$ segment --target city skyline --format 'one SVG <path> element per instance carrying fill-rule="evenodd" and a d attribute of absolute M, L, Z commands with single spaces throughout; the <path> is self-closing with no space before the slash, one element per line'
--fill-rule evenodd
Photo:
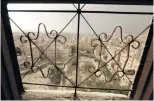
<path fill-rule="evenodd" d="M 87 13 L 83 13 L 84 16 L 91 25 L 96 32 L 97 33 L 101 33 L 103 32 L 108 33 L 112 33 L 113 29 L 117 26 L 122 26 L 123 30 L 124 33 L 129 34 L 135 35 L 137 34 L 151 23 L 152 15 L 140 15 L 120 14 L 105 14 Z M 59 33 L 63 28 L 70 20 L 75 14 L 76 13 L 55 13 L 47 12 L 49 13 L 33 12 L 9 12 L 9 15 L 21 28 L 22 29 L 27 32 L 28 31 L 36 32 L 38 29 L 38 24 L 43 22 L 46 26 L 48 31 L 55 30 Z M 150 6 L 145 6 L 147 7 L 141 6 L 132 6 L 126 5 L 128 6 L 110 5 L 96 5 L 91 5 L 87 4 L 83 9 L 84 10 L 101 10 L 99 11 L 107 10 L 112 11 L 116 10 L 121 11 L 131 11 L 135 12 L 136 11 L 140 12 L 143 11 L 148 12 L 152 12 L 152 7 Z M 29 5 L 23 4 L 9 4 L 8 7 L 9 10 L 14 9 L 23 9 L 25 8 L 30 10 L 31 9 L 44 9 L 48 10 L 53 9 L 60 9 L 64 10 L 71 9 L 75 10 L 75 9 L 72 4 L 68 4 L 58 5 L 51 4 L 45 5 L 41 4 L 35 5 L 37 4 L 27 4 Z M 80 33 L 93 33 L 92 31 L 86 22 L 81 16 L 80 19 Z M 77 15 L 73 20 L 67 27 L 64 31 L 65 32 L 76 33 L 77 31 Z M 13 31 L 19 31 L 19 30 L 10 20 L 11 24 L 11 27 Z M 45 29 L 41 29 L 42 32 Z M 144 32 L 147 33 L 148 31 Z"/>

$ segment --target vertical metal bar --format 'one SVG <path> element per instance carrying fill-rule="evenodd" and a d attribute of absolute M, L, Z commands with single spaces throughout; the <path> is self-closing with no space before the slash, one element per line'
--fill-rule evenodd
<path fill-rule="evenodd" d="M 30 47 L 30 51 L 32 64 L 31 67 L 32 73 L 33 71 L 33 69 L 32 69 L 34 65 L 33 56 L 32 44 L 28 36 L 28 39 Z"/>
<path fill-rule="evenodd" d="M 56 58 L 57 54 L 56 50 L 57 52 L 56 47 L 57 49 L 56 45 L 57 37 L 55 37 L 55 60 L 54 58 L 55 62 L 55 66 L 57 66 L 56 62 L 57 64 L 56 60 L 57 56 Z M 58 88 L 59 87 L 55 88 L 58 89 Z M 57 35 L 57 34 L 56 33 L 56 35 Z M 58 72 L 58 71 L 57 70 L 57 72 Z"/>
<path fill-rule="evenodd" d="M 56 55 L 57 57 L 56 52 L 56 45 L 57 37 L 55 40 L 55 64 L 57 67 L 56 62 Z"/>
<path fill-rule="evenodd" d="M 80 15 L 81 11 L 80 7 L 80 3 L 78 3 L 78 7 L 77 11 L 78 15 L 78 20 L 77 33 L 77 50 L 76 63 L 76 83 L 75 88 L 74 99 L 77 99 L 77 92 L 78 78 L 78 59 L 79 45 L 79 38 L 80 24 Z"/>

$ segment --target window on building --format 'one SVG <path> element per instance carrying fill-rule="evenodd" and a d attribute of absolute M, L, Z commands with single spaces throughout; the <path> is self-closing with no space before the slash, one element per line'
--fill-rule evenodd
<path fill-rule="evenodd" d="M 91 92 L 108 93 L 123 94 L 129 97 L 129 93 L 132 91 L 132 87 L 140 62 L 140 61 L 147 37 L 152 19 L 152 6 L 144 6 L 122 5 L 115 5 L 93 4 L 8 4 L 9 16 L 15 44 L 17 55 L 18 62 L 22 80 L 23 85 L 25 90 L 37 89 L 44 90 L 49 90 L 74 91 L 74 98 L 78 92 Z"/>

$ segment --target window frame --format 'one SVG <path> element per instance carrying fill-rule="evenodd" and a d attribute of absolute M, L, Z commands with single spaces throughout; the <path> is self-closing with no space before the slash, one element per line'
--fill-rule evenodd
<path fill-rule="evenodd" d="M 10 83 L 8 84 L 13 85 L 11 89 L 12 93 L 17 90 L 17 93 L 19 94 L 14 94 L 13 97 L 13 99 L 21 99 L 20 95 L 24 92 L 24 87 L 23 89 L 22 81 L 20 75 L 19 67 L 17 59 L 17 56 L 15 51 L 15 47 L 14 43 L 11 29 L 9 19 L 7 15 L 8 15 L 7 4 L 12 2 L 15 3 L 23 3 L 27 2 L 29 3 L 33 2 L 34 3 L 36 2 L 47 3 L 49 2 L 48 0 L 44 1 L 40 0 L 35 1 L 35 0 L 28 1 L 8 0 L 8 2 L 2 1 L 2 14 L 1 18 L 2 22 L 1 21 L 2 25 L 1 27 L 2 29 L 2 38 L 5 40 L 2 40 L 2 56 L 0 57 L 4 58 L 4 63 L 5 62 L 8 61 L 12 61 L 8 64 L 11 64 L 12 67 L 8 68 L 8 66 L 6 66 L 2 67 L 2 69 L 6 69 L 4 68 L 7 67 L 7 73 L 8 77 L 6 78 Z M 147 55 L 150 48 L 149 48 L 152 42 L 153 34 L 153 26 L 151 26 L 150 30 L 146 43 L 143 54 L 141 59 L 141 63 L 139 67 L 139 72 L 137 72 L 137 74 L 135 78 L 135 82 L 133 88 L 134 88 L 132 92 L 130 97 L 133 98 L 134 98 L 135 94 L 137 91 L 137 86 L 139 83 L 139 79 L 137 78 L 141 77 L 141 73 L 143 72 L 143 68 L 148 68 L 143 65 L 145 63 L 145 59 L 147 59 Z M 137 4 L 133 3 L 134 2 L 128 3 L 120 3 L 116 2 L 119 0 L 114 0 L 106 4 L 127 4 L 142 5 L 142 3 L 141 2 Z M 69 3 L 71 2 L 66 1 L 64 2 L 60 0 L 57 1 L 59 2 L 53 0 L 53 2 L 50 2 L 51 3 Z M 3 42 L 6 41 L 6 47 L 8 48 L 7 52 L 10 54 L 8 54 L 3 50 L 4 48 L 4 46 Z M 148 2 L 147 4 L 146 3 L 144 4 L 143 2 L 143 6 L 144 5 L 150 5 L 152 4 Z M 92 0 L 89 3 L 99 3 Z M 10 72 L 11 68 L 13 72 L 11 74 Z M 100 3 L 104 4 L 106 2 L 100 2 Z M 82 3 L 86 3 L 88 2 L 83 1 L 85 2 L 80 2 Z M 4 57 L 9 57 L 9 59 L 7 59 Z M 13 79 L 12 81 L 10 77 L 13 77 Z M 6 89 L 3 89 L 3 93 L 5 90 Z M 13 86 L 16 86 L 14 89 Z M 73 3 L 77 3 L 79 2 L 75 2 Z"/>
<path fill-rule="evenodd" d="M 16 52 L 15 51 L 13 39 L 12 34 L 10 28 L 10 26 L 8 21 L 10 21 L 7 18 L 6 13 L 4 14 L 3 15 L 4 11 L 2 11 L 2 15 L 1 17 L 2 21 L 1 23 L 1 27 L 2 33 L 1 31 L 2 43 L 2 47 L 1 51 L 2 55 L 1 54 L 2 62 L 2 73 L 3 71 L 2 76 L 2 87 L 5 94 L 6 91 L 6 95 L 7 99 L 15 99 L 19 100 L 20 98 L 20 94 L 24 91 L 21 80 L 20 75 L 19 68 L 17 60 Z M 7 87 L 4 87 L 5 86 Z"/>

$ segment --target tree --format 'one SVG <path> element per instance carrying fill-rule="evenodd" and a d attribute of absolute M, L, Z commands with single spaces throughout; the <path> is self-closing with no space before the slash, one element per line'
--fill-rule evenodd
<path fill-rule="evenodd" d="M 72 56 L 75 55 L 76 51 L 76 49 L 75 45 L 72 45 L 71 48 L 71 54 Z"/>
<path fill-rule="evenodd" d="M 16 52 L 17 56 L 21 56 L 22 54 L 21 49 L 19 47 L 15 47 Z"/>

